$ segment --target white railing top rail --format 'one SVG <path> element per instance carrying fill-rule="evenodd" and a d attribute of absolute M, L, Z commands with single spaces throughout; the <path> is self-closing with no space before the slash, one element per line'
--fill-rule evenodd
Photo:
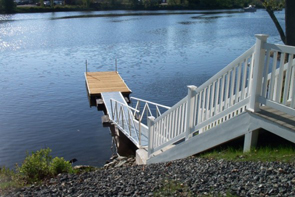
<path fill-rule="evenodd" d="M 294 54 L 294 48 L 293 46 L 283 45 L 277 44 L 265 43 L 262 47 L 266 50 L 273 50 L 286 53 Z"/>
<path fill-rule="evenodd" d="M 179 106 L 186 102 L 187 100 L 187 96 L 185 97 L 178 102 L 174 105 L 168 110 L 164 112 L 161 116 L 158 117 L 153 121 L 157 122 L 164 118 L 166 116 L 173 111 Z"/>
<path fill-rule="evenodd" d="M 134 97 L 130 97 L 130 99 L 136 100 L 139 101 L 153 105 L 161 107 L 166 109 L 170 109 L 171 107 L 156 103 L 146 100 Z"/>
<path fill-rule="evenodd" d="M 138 112 L 140 111 L 132 107 L 121 102 L 111 98 L 110 100 L 121 105 L 122 106 L 126 107 L 126 108 L 136 112 Z"/>
<path fill-rule="evenodd" d="M 135 107 L 133 107 L 139 111 L 134 112 L 134 116 L 143 124 L 146 124 L 147 126 L 147 117 L 149 116 L 153 116 L 158 117 L 162 115 L 162 113 L 170 109 L 170 107 L 160 104 L 142 99 L 136 98 L 137 97 L 132 97 L 130 98 L 132 102 L 130 103 L 135 103 Z M 133 102 L 134 101 L 136 102 Z"/>

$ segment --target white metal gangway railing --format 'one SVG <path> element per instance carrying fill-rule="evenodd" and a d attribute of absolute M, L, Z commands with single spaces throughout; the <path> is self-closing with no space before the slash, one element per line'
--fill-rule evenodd
<path fill-rule="evenodd" d="M 294 61 L 295 48 L 293 47 L 271 44 L 266 43 L 267 35 L 256 35 L 257 39 L 256 44 L 243 54 L 199 87 L 192 86 L 188 86 L 188 95 L 167 111 L 157 118 L 153 117 L 149 117 L 148 122 L 149 133 L 148 138 L 148 146 L 149 156 L 155 152 L 164 148 L 181 140 L 188 140 L 191 136 L 199 134 L 216 126 L 248 110 L 254 112 L 259 111 L 261 105 L 268 105 L 291 115 L 295 116 L 295 101 L 294 97 L 295 91 L 294 78 L 295 76 Z M 276 63 L 280 57 L 280 64 Z"/>
<path fill-rule="evenodd" d="M 149 116 L 154 116 L 158 117 L 158 116 L 162 115 L 162 112 L 171 108 L 166 106 L 141 99 L 133 97 L 130 97 L 131 100 L 135 107 L 132 107 L 127 104 L 111 98 L 110 101 L 110 109 L 111 107 L 110 117 L 111 121 L 116 124 L 116 125 L 135 145 L 139 148 L 148 146 L 148 133 L 147 120 Z"/>

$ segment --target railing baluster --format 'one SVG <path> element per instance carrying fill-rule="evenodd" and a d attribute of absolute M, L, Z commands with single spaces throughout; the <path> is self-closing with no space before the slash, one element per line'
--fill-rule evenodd
<path fill-rule="evenodd" d="M 118 109 L 118 103 L 116 101 L 115 103 L 116 115 L 118 123 L 119 123 L 119 119 L 118 112 L 119 114 Z"/>
<path fill-rule="evenodd" d="M 206 97 L 207 91 L 208 88 L 204 88 L 203 92 L 202 107 L 202 121 L 201 119 L 202 123 L 205 119 L 205 107 L 206 99 L 205 101 Z"/>
<path fill-rule="evenodd" d="M 240 86 L 241 79 L 242 65 L 240 62 L 238 65 L 238 69 L 237 73 L 238 73 L 236 86 L 235 93 L 235 97 L 234 101 L 235 99 L 234 104 L 235 104 L 239 102 Z"/>
<path fill-rule="evenodd" d="M 161 122 L 160 129 L 158 129 L 162 132 L 160 132 L 161 140 L 161 144 L 165 141 L 166 135 L 165 137 L 164 124 L 165 119 L 163 118 Z"/>
<path fill-rule="evenodd" d="M 216 81 L 214 81 L 212 87 L 211 96 L 210 103 L 210 107 L 209 114 L 208 118 L 212 117 L 213 109 L 213 105 L 215 97 L 215 91 Z"/>
<path fill-rule="evenodd" d="M 225 79 L 225 75 L 223 75 L 221 79 L 221 87 L 220 92 L 221 90 L 221 95 L 219 99 L 219 112 L 218 113 L 222 112 L 223 110 L 223 106 L 224 100 L 223 102 L 224 98 L 224 87 Z"/>
<path fill-rule="evenodd" d="M 202 122 L 202 103 L 203 101 L 202 99 L 203 95 L 202 97 L 203 91 L 200 91 L 198 95 L 199 97 L 198 109 L 197 114 L 198 112 L 198 118 L 197 122 L 199 123 Z"/>
<path fill-rule="evenodd" d="M 130 116 L 130 112 L 127 108 L 128 112 L 128 123 L 130 134 L 131 136 L 131 121 Z"/>
<path fill-rule="evenodd" d="M 236 74 L 236 68 L 235 66 L 232 72 L 231 84 L 230 91 L 229 102 L 229 106 L 232 106 L 233 104 L 234 91 L 236 80 L 235 78 Z"/>
<path fill-rule="evenodd" d="M 124 123 L 125 125 L 124 121 L 124 117 L 122 108 L 122 104 L 120 107 L 121 117 L 122 115 L 121 119 L 122 117 L 122 126 L 124 130 L 125 128 L 125 127 Z"/>
<path fill-rule="evenodd" d="M 212 83 L 207 90 L 206 95 L 206 104 L 205 115 L 204 116 L 206 121 L 208 118 L 209 114 L 209 110 L 210 96 L 212 88 Z"/>
<path fill-rule="evenodd" d="M 241 92 L 241 100 L 246 98 L 245 94 L 246 96 L 245 90 L 246 92 L 246 84 L 248 67 L 247 62 L 248 62 L 248 58 L 244 60 L 244 64 L 243 75 L 242 83 Z"/>
<path fill-rule="evenodd" d="M 139 129 L 138 128 L 139 131 L 139 145 L 141 146 L 142 145 L 141 140 L 141 120 L 138 121 L 139 127 L 138 125 Z M 134 127 L 135 129 L 135 124 Z M 147 121 L 148 121 L 148 120 L 147 119 Z M 149 139 L 148 138 L 148 140 L 149 140 Z"/>
<path fill-rule="evenodd" d="M 295 108 L 295 66 L 293 65 L 292 69 L 292 73 L 291 77 L 292 75 L 291 79 L 292 79 L 290 88 L 291 100 L 291 107 L 294 108 Z"/>
<path fill-rule="evenodd" d="M 282 89 L 283 75 L 284 65 L 285 57 L 285 53 L 281 53 L 280 59 L 280 63 L 279 72 L 277 80 L 276 92 L 276 96 L 275 101 L 279 103 L 281 103 Z"/>
<path fill-rule="evenodd" d="M 291 79 L 290 81 L 291 74 L 292 72 L 291 71 L 293 60 L 293 55 L 291 54 L 289 54 L 288 62 L 288 66 L 286 71 L 285 72 L 285 80 L 284 87 L 283 100 L 283 104 L 285 105 L 287 104 L 288 96 L 291 90 L 290 87 L 290 83 Z"/>
<path fill-rule="evenodd" d="M 249 68 L 248 84 L 247 92 L 246 96 L 247 94 L 247 97 L 251 96 L 251 90 L 250 90 L 252 86 L 253 81 L 254 65 L 255 57 L 254 59 L 254 55 L 253 53 L 251 60 L 251 62 Z"/>
<path fill-rule="evenodd" d="M 226 77 L 227 75 L 226 81 L 225 94 L 224 109 L 224 110 L 228 108 L 228 103 L 229 99 L 228 98 L 229 94 L 229 90 L 230 78 L 232 70 L 231 70 L 228 72 L 227 73 Z"/>
<path fill-rule="evenodd" d="M 183 104 L 180 106 L 181 110 L 180 119 L 181 123 L 180 121 L 181 125 L 180 123 L 180 129 L 178 130 L 180 130 L 179 134 L 183 133 L 184 131 L 184 126 L 183 126 L 185 123 L 185 118 L 184 120 L 185 114 L 185 109 L 184 111 L 185 106 L 184 108 L 185 105 Z M 195 112 L 194 114 L 196 114 Z"/>
<path fill-rule="evenodd" d="M 199 94 L 197 94 L 194 96 L 195 100 L 195 104 L 193 110 L 194 118 L 193 116 L 194 121 L 193 124 L 194 126 L 198 124 L 198 114 L 199 98 Z M 184 111 L 183 107 L 184 108 L 182 104 L 182 116 L 184 119 Z M 183 129 L 183 124 L 182 127 Z"/>
<path fill-rule="evenodd" d="M 215 96 L 215 102 L 214 111 L 214 115 L 217 115 L 218 102 L 220 98 L 220 83 L 221 79 L 219 77 L 217 80 L 217 88 Z"/>
<path fill-rule="evenodd" d="M 265 68 L 263 78 L 262 94 L 262 97 L 265 98 L 267 97 L 267 93 L 268 81 L 268 77 L 270 57 L 270 50 L 267 50 L 266 57 L 267 59 Z"/>
<path fill-rule="evenodd" d="M 269 99 L 272 100 L 274 99 L 274 94 L 275 80 L 276 74 L 277 60 L 278 52 L 276 52 L 278 51 L 274 52 L 273 60 L 273 64 L 272 69 L 270 83 L 270 94 Z"/>

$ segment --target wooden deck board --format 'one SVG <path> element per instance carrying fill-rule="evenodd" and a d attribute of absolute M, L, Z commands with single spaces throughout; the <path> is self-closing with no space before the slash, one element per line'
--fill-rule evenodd
<path fill-rule="evenodd" d="M 295 130 L 295 121 L 294 117 L 287 114 L 278 110 L 266 106 L 262 106 L 264 107 L 261 107 L 261 111 L 257 112 L 256 114 L 269 120 L 293 130 Z"/>
<path fill-rule="evenodd" d="M 103 92 L 114 92 L 131 93 L 131 91 L 125 83 L 124 81 L 118 73 L 119 72 L 113 71 L 109 71 L 111 72 L 89 72 L 85 73 L 85 78 L 88 90 L 89 95 L 98 95 L 102 93 Z"/>

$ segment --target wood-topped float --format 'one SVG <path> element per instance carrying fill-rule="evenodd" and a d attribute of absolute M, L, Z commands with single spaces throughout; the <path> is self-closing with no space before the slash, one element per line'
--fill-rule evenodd
<path fill-rule="evenodd" d="M 90 103 L 91 106 L 93 106 L 96 99 L 101 99 L 101 93 L 106 92 L 121 92 L 123 96 L 129 98 L 129 94 L 132 92 L 128 87 L 117 71 L 110 71 L 106 72 L 86 72 L 85 75 L 86 84 Z"/>

